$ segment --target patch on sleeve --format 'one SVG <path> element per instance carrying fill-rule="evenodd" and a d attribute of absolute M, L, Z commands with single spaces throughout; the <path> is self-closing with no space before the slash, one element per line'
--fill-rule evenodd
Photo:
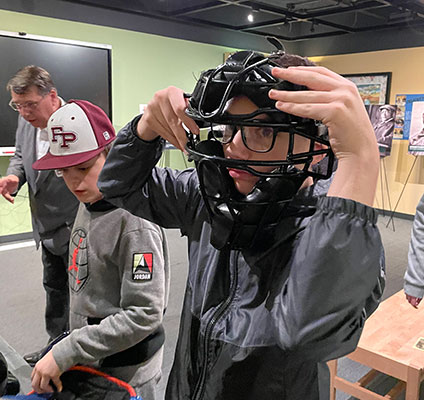
<path fill-rule="evenodd" d="M 133 281 L 143 281 L 152 279 L 153 271 L 153 253 L 133 253 L 133 268 L 132 277 Z"/>

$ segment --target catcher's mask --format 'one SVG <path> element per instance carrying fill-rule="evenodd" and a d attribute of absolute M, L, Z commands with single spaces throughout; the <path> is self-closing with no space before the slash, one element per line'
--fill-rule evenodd
<path fill-rule="evenodd" d="M 329 145 L 326 127 L 317 121 L 288 114 L 275 108 L 275 101 L 269 98 L 268 93 L 270 89 L 291 91 L 308 90 L 307 88 L 273 77 L 271 73 L 273 67 L 279 67 L 277 60 L 285 54 L 282 46 L 268 57 L 252 51 L 241 51 L 230 56 L 224 64 L 202 73 L 188 101 L 187 115 L 196 121 L 200 128 L 209 128 L 208 139 L 201 141 L 189 131 L 187 149 L 189 156 L 195 163 L 199 178 L 200 188 L 210 216 L 212 225 L 212 245 L 219 249 L 229 246 L 236 249 L 257 248 L 272 239 L 275 228 L 281 217 L 303 213 L 306 211 L 292 208 L 288 205 L 306 178 L 311 175 L 314 179 L 327 178 L 331 175 L 334 157 Z M 243 160 L 226 158 L 223 149 L 223 143 L 229 143 L 237 133 L 241 133 L 244 145 L 251 150 L 260 153 L 266 153 L 272 149 L 279 131 L 288 135 L 288 151 L 277 160 Z M 245 195 L 238 192 L 228 172 L 228 168 L 244 170 L 260 178 L 250 193 Z M 248 114 L 230 114 L 225 110 L 229 100 L 238 96 L 246 96 L 259 108 L 253 112 Z M 328 166 L 326 171 L 314 172 L 311 167 L 313 156 L 328 156 Z M 308 152 L 296 153 L 294 147 L 296 135 L 309 139 L 310 143 Z M 268 167 L 269 172 L 258 171 L 255 167 Z M 316 143 L 322 144 L 318 149 L 314 148 Z M 260 138 L 255 137 L 255 132 L 260 132 Z"/>

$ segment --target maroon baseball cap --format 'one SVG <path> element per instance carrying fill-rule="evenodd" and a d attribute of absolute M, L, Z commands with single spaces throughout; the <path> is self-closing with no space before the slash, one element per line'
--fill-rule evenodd
<path fill-rule="evenodd" d="M 68 103 L 61 107 L 51 115 L 48 121 L 47 129 L 50 145 L 48 153 L 37 161 L 33 163 L 33 168 L 39 170 L 60 169 L 78 165 L 91 159 L 98 154 L 102 152 L 105 147 L 115 139 L 115 131 L 108 117 L 101 108 L 87 101 L 81 100 L 70 100 Z"/>

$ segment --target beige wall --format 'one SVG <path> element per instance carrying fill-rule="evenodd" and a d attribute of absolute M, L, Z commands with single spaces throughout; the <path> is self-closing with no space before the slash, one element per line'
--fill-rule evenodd
<path fill-rule="evenodd" d="M 419 48 L 401 49 L 321 57 L 311 57 L 312 60 L 341 74 L 381 72 L 392 72 L 392 77 L 390 93 L 390 103 L 394 104 L 395 94 L 424 94 L 424 79 L 422 75 L 424 62 L 424 46 Z M 401 213 L 414 214 L 416 206 L 424 191 L 424 157 L 418 157 L 402 196 L 400 197 L 404 184 L 414 162 L 415 157 L 407 154 L 408 142 L 404 140 L 394 140 L 391 155 L 381 160 L 381 174 L 375 204 L 379 208 L 389 209 L 389 200 L 392 210 L 400 198 L 396 211 Z"/>

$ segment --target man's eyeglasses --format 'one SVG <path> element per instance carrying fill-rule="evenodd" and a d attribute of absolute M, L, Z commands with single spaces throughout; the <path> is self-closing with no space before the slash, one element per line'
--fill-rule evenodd
<path fill-rule="evenodd" d="M 9 105 L 14 111 L 18 111 L 18 112 L 23 109 L 28 109 L 32 111 L 33 110 L 37 108 L 39 104 L 44 98 L 46 96 L 42 96 L 44 97 L 38 101 L 28 101 L 21 104 L 22 103 L 15 103 L 15 102 L 11 100 L 9 103 Z"/>
<path fill-rule="evenodd" d="M 214 138 L 224 144 L 230 143 L 239 130 L 244 144 L 249 150 L 260 153 L 264 153 L 268 152 L 273 148 L 279 128 L 271 126 L 249 126 L 222 124 L 211 124 L 210 131 Z"/>

